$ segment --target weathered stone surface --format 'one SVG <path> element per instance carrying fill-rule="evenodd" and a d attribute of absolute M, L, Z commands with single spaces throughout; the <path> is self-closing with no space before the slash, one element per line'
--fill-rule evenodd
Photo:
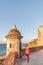
<path fill-rule="evenodd" d="M 10 52 L 10 53 L 7 57 L 4 62 L 4 65 L 14 65 L 15 59 L 15 54 L 12 52 Z"/>
<path fill-rule="evenodd" d="M 39 26 L 38 31 L 38 41 L 37 39 L 38 46 L 43 46 L 43 26 Z"/>
<path fill-rule="evenodd" d="M 5 37 L 6 37 L 7 43 L 6 51 L 6 55 L 9 55 L 10 52 L 17 52 L 19 54 L 16 56 L 20 56 L 21 58 L 21 38 L 23 37 L 20 32 L 16 27 L 16 24 L 8 33 Z"/>
<path fill-rule="evenodd" d="M 4 59 L 0 60 L 0 65 L 14 65 L 15 61 L 15 56 L 14 52 L 10 52 L 10 54 Z"/>

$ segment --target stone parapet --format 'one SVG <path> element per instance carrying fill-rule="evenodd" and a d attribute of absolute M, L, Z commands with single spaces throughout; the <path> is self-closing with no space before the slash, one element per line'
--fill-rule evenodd
<path fill-rule="evenodd" d="M 0 61 L 0 65 L 15 65 L 15 56 L 14 52 L 10 52 L 10 53 L 5 59 L 1 59 Z"/>

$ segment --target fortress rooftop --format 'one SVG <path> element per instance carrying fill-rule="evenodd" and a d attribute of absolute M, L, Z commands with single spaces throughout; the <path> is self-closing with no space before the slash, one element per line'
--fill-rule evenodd
<path fill-rule="evenodd" d="M 8 33 L 5 37 L 9 39 L 13 39 L 12 38 L 14 39 L 15 38 L 22 38 L 23 37 L 17 28 L 15 24 L 13 27 Z"/>

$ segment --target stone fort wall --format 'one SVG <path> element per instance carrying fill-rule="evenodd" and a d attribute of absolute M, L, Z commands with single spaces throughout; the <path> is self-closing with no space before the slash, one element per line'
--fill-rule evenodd
<path fill-rule="evenodd" d="M 0 59 L 0 65 L 15 65 L 15 56 L 14 52 L 10 52 L 10 54 L 4 59 Z"/>

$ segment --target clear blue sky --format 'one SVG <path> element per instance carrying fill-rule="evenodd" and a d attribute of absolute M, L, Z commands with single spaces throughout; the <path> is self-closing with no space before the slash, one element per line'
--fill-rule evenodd
<path fill-rule="evenodd" d="M 19 29 L 21 33 L 24 37 L 24 40 L 30 42 L 28 41 L 35 39 L 33 38 L 37 38 L 37 35 L 38 31 L 37 33 L 38 27 L 38 26 L 43 25 L 43 0 L 0 0 L 0 40 L 2 40 L 6 35 L 12 27 L 14 25 L 16 25 L 18 29 Z"/>

